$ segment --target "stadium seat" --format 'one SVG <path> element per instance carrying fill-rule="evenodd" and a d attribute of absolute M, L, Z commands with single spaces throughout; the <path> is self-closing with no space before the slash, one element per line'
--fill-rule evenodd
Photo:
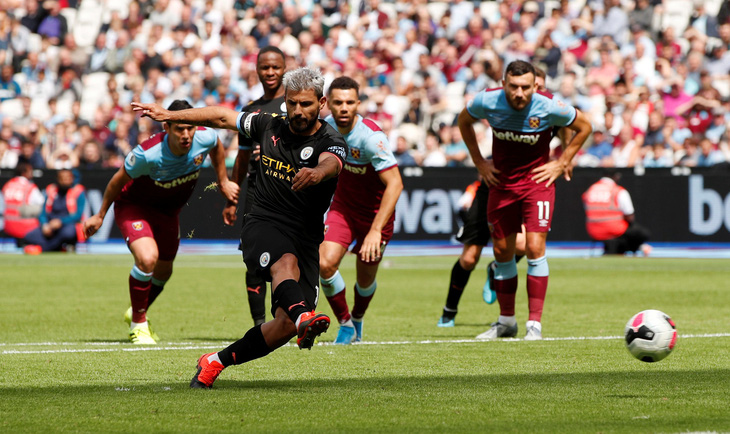
<path fill-rule="evenodd" d="M 102 16 L 105 10 L 97 0 L 83 0 L 76 15 L 75 24 L 73 28 L 74 36 L 78 45 L 82 47 L 92 47 L 102 23 Z"/>
<path fill-rule="evenodd" d="M 72 29 L 74 28 L 77 11 L 78 10 L 68 7 L 61 10 L 60 14 L 66 18 L 67 26 L 67 28 Z"/>
<path fill-rule="evenodd" d="M 689 21 L 689 18 L 692 12 L 692 6 L 688 7 L 688 2 L 684 0 L 666 0 L 663 2 L 664 8 L 664 12 L 662 16 L 662 29 L 665 29 L 669 27 L 673 27 L 677 36 L 682 35 Z"/>
<path fill-rule="evenodd" d="M 437 1 L 438 2 L 429 2 L 425 5 L 431 17 L 434 22 L 439 22 L 444 14 L 448 9 L 449 5 L 445 2 L 441 2 Z"/>
<path fill-rule="evenodd" d="M 480 13 L 483 18 L 487 20 L 490 25 L 494 25 L 498 21 L 500 17 L 499 10 L 499 6 L 498 2 L 494 1 L 482 1 L 480 4 Z"/>
<path fill-rule="evenodd" d="M 444 97 L 447 102 L 447 111 L 453 114 L 458 114 L 465 107 L 464 94 L 466 83 L 462 81 L 455 81 L 447 84 Z"/>
<path fill-rule="evenodd" d="M 0 110 L 4 115 L 8 116 L 13 119 L 18 119 L 23 112 L 22 107 L 22 102 L 20 98 L 14 98 L 0 102 Z"/>
<path fill-rule="evenodd" d="M 390 19 L 395 19 L 397 16 L 397 9 L 395 3 L 380 2 L 379 6 L 379 10 L 387 14 Z"/>

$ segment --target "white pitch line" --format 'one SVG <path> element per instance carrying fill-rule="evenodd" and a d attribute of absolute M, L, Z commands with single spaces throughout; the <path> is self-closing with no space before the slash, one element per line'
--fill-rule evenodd
<path fill-rule="evenodd" d="M 201 343 L 181 342 L 158 346 L 132 346 L 126 343 L 112 342 L 79 343 L 67 342 L 55 343 L 51 341 L 41 343 L 0 343 L 0 346 L 12 347 L 43 346 L 101 346 L 108 345 L 116 348 L 85 348 L 63 349 L 33 350 L 3 350 L 0 354 L 4 355 L 25 354 L 87 353 L 110 352 L 119 351 L 128 352 L 197 350 L 223 348 L 230 343 L 224 342 L 217 343 L 211 342 Z M 355 343 L 354 345 L 410 345 L 443 344 L 478 343 L 493 342 L 523 342 L 523 339 L 513 338 L 506 338 L 493 341 L 474 339 L 451 339 L 404 341 L 368 341 Z M 594 336 L 592 337 L 545 337 L 542 341 L 573 341 L 598 340 L 621 340 L 623 336 Z M 679 339 L 707 338 L 730 337 L 730 333 L 715 333 L 713 334 L 689 334 L 679 335 Z M 317 343 L 317 346 L 334 346 L 331 342 Z M 295 344 L 287 344 L 288 347 L 295 347 Z"/>

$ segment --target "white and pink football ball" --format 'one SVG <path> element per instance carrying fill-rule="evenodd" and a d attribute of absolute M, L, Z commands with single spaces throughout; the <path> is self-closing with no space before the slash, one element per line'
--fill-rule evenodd
<path fill-rule="evenodd" d="M 667 357 L 672 351 L 676 343 L 677 335 L 675 324 L 669 316 L 658 310 L 645 310 L 638 313 L 631 318 L 626 325 L 625 330 L 625 338 L 627 349 L 633 356 L 642 361 L 647 362 L 657 362 Z"/>

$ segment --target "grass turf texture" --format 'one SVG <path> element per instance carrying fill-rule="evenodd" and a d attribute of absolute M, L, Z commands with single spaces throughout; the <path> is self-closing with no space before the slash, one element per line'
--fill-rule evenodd
<path fill-rule="evenodd" d="M 128 305 L 127 278 L 131 263 L 129 256 L 55 255 L 31 256 L 1 255 L 0 357 L 0 432 L 72 431 L 91 432 L 301 432 L 315 430 L 327 432 L 659 432 L 730 430 L 726 396 L 730 386 L 730 337 L 685 337 L 727 332 L 727 260 L 646 259 L 634 258 L 550 259 L 551 279 L 543 322 L 545 338 L 606 337 L 587 340 L 468 342 L 496 319 L 499 310 L 480 301 L 487 257 L 473 274 L 461 302 L 455 329 L 436 328 L 455 257 L 388 258 L 380 270 L 378 291 L 365 318 L 365 341 L 378 343 L 341 347 L 316 345 L 310 352 L 287 346 L 262 359 L 223 371 L 212 391 L 188 389 L 196 361 L 202 353 L 218 350 L 244 334 L 251 324 L 243 283 L 244 271 L 238 256 L 179 256 L 174 275 L 149 314 L 162 339 L 159 346 L 142 349 L 127 343 L 122 314 Z M 676 321 L 680 335 L 675 352 L 660 363 L 646 364 L 632 358 L 619 338 L 626 322 L 637 311 L 649 308 L 663 310 Z M 525 262 L 521 263 L 517 315 L 522 338 L 526 315 Z M 351 303 L 355 261 L 348 255 L 341 269 L 348 285 L 348 299 Z M 333 342 L 338 327 L 334 324 L 319 342 Z M 323 299 L 319 309 L 331 312 Z"/>

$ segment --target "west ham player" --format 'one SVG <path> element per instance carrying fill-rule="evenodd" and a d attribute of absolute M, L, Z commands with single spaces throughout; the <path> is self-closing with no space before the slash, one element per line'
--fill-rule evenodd
<path fill-rule="evenodd" d="M 349 151 L 325 224 L 325 238 L 320 247 L 320 280 L 321 286 L 340 325 L 335 344 L 348 344 L 362 339 L 362 319 L 376 289 L 376 274 L 385 247 L 392 236 L 395 206 L 403 187 L 396 160 L 389 146 L 387 137 L 372 120 L 363 118 L 357 114 L 360 103 L 358 83 L 349 77 L 339 77 L 332 82 L 328 91 L 328 106 L 332 114 L 325 119 L 343 135 L 348 145 Z M 357 255 L 356 264 L 355 303 L 350 313 L 345 294 L 346 285 L 338 269 L 341 261 L 353 241 L 357 242 L 351 251 Z"/>
<path fill-rule="evenodd" d="M 127 156 L 124 164 L 115 174 L 106 187 L 99 212 L 84 222 L 84 230 L 87 237 L 91 236 L 99 229 L 111 204 L 115 203 L 115 220 L 134 258 L 135 263 L 129 276 L 129 288 L 132 308 L 124 316 L 130 324 L 129 338 L 133 344 L 156 344 L 156 336 L 150 329 L 146 316 L 146 311 L 162 290 L 172 273 L 173 262 L 179 245 L 179 213 L 190 197 L 197 182 L 201 166 L 209 152 L 221 192 L 228 201 L 237 201 L 239 187 L 228 179 L 224 159 L 225 151 L 214 130 L 181 123 L 172 124 L 168 122 L 163 125 L 165 132 L 153 136 L 133 149 Z M 192 107 L 187 101 L 176 100 L 167 109 L 173 111 L 184 110 Z"/>
<path fill-rule="evenodd" d="M 285 55 L 279 48 L 272 46 L 266 46 L 260 50 L 257 56 L 257 62 L 256 71 L 264 90 L 264 95 L 246 106 L 244 111 L 252 113 L 275 113 L 286 117 L 286 105 L 284 99 L 284 89 L 282 81 L 285 70 Z M 240 185 L 247 178 L 247 184 L 245 200 L 243 207 L 243 217 L 250 212 L 253 202 L 253 192 L 255 187 L 257 168 L 256 160 L 260 144 L 247 137 L 239 132 L 238 137 L 239 150 L 233 172 L 233 181 Z M 247 270 L 245 276 L 248 300 L 251 314 L 255 325 L 264 323 L 266 318 L 265 310 L 266 281 Z M 227 224 L 232 225 L 236 219 L 236 203 L 228 203 L 224 212 L 224 218 Z M 253 149 L 257 150 L 252 161 L 251 157 Z"/>
<path fill-rule="evenodd" d="M 309 68 L 299 68 L 285 74 L 283 82 L 288 117 L 261 113 L 237 112 L 217 106 L 173 112 L 164 110 L 157 105 L 133 103 L 135 110 L 158 121 L 179 122 L 236 130 L 261 144 L 259 166 L 252 210 L 246 217 L 241 238 L 244 260 L 248 268 L 272 283 L 272 320 L 253 327 L 239 340 L 220 352 L 205 354 L 199 358 L 196 373 L 189 385 L 194 388 L 209 388 L 224 368 L 265 356 L 296 336 L 299 348 L 311 348 L 316 337 L 328 329 L 330 320 L 326 315 L 314 311 L 318 298 L 319 246 L 323 239 L 323 218 L 336 187 L 337 179 L 347 153 L 347 146 L 342 136 L 318 117 L 326 102 L 323 92 L 324 78 L 319 72 Z"/>
<path fill-rule="evenodd" d="M 458 123 L 475 165 L 490 188 L 487 214 L 492 235 L 495 260 L 495 288 L 500 308 L 500 317 L 488 330 L 476 337 L 482 339 L 517 336 L 517 328 L 514 305 L 517 286 L 517 269 L 515 259 L 516 236 L 524 222 L 526 230 L 526 255 L 528 259 L 527 285 L 529 316 L 526 326 L 527 332 L 525 338 L 531 340 L 542 338 L 541 319 L 549 273 L 545 249 L 546 240 L 554 209 L 554 181 L 562 175 L 569 181 L 571 161 L 592 130 L 590 123 L 582 113 L 573 108 L 540 93 L 535 93 L 535 71 L 532 65 L 523 61 L 514 61 L 507 66 L 502 88 L 488 89 L 477 94 L 458 117 Z M 493 164 L 489 164 L 480 154 L 473 125 L 479 119 L 487 119 L 492 127 L 493 137 Z M 576 132 L 558 160 L 549 160 L 549 144 L 554 126 L 566 126 Z"/>

